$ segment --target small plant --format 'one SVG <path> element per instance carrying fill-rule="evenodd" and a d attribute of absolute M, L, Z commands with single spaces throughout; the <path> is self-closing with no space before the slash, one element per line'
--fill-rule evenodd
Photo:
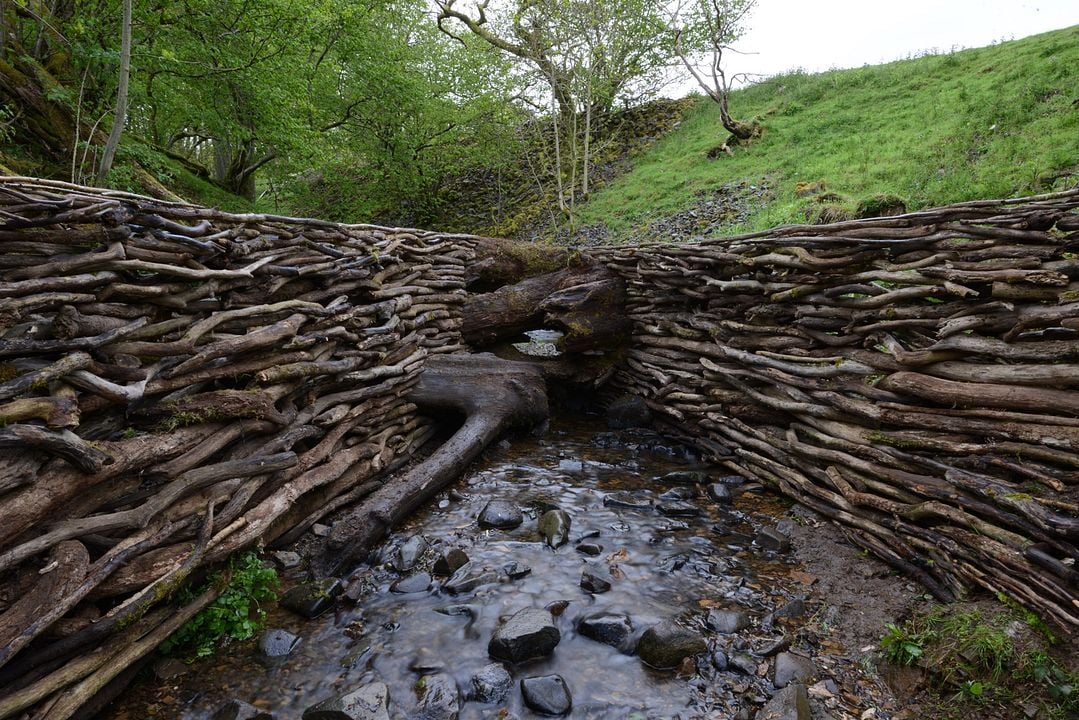
<path fill-rule="evenodd" d="M 923 639 L 917 635 L 912 633 L 905 627 L 901 627 L 895 624 L 889 623 L 886 627 L 886 633 L 881 640 L 881 647 L 886 658 L 894 663 L 902 665 L 912 665 L 924 655 Z"/>
<path fill-rule="evenodd" d="M 231 559 L 226 573 L 217 573 L 210 577 L 204 587 L 182 592 L 181 599 L 191 601 L 208 586 L 216 583 L 227 582 L 227 587 L 215 601 L 185 624 L 161 645 L 162 653 L 171 654 L 180 651 L 192 659 L 211 655 L 219 641 L 247 640 L 264 624 L 266 612 L 260 607 L 260 601 L 276 599 L 274 590 L 279 583 L 275 569 L 264 567 L 256 552 L 249 552 Z"/>

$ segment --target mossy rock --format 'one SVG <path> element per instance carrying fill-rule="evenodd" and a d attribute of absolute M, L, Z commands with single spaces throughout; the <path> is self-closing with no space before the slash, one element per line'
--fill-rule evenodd
<path fill-rule="evenodd" d="M 798 182 L 795 187 L 795 196 L 799 198 L 804 198 L 816 196 L 826 192 L 827 186 L 825 179 L 821 179 L 816 181 L 810 181 Z"/>
<path fill-rule="evenodd" d="M 903 198 L 889 193 L 879 193 L 859 201 L 855 213 L 858 218 L 868 218 L 901 215 L 907 211 L 907 203 Z"/>

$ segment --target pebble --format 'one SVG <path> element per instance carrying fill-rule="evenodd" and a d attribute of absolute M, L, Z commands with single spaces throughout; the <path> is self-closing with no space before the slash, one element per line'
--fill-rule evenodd
<path fill-rule="evenodd" d="M 279 605 L 303 617 L 310 619 L 317 617 L 334 605 L 334 601 L 343 592 L 343 586 L 338 578 L 325 578 L 319 580 L 298 585 L 285 592 L 279 599 Z"/>
<path fill-rule="evenodd" d="M 499 529 L 513 529 L 523 524 L 523 514 L 515 504 L 506 500 L 496 499 L 488 502 L 482 510 L 478 519 L 480 527 Z"/>
<path fill-rule="evenodd" d="M 428 544 L 422 536 L 418 535 L 407 538 L 397 549 L 394 555 L 392 566 L 399 572 L 406 572 L 410 570 L 414 567 L 428 547 Z"/>
<path fill-rule="evenodd" d="M 582 636 L 619 649 L 624 652 L 631 652 L 634 627 L 631 618 L 625 613 L 606 611 L 600 611 L 581 618 L 577 625 L 577 632 Z"/>
<path fill-rule="evenodd" d="M 561 635 L 548 611 L 534 608 L 525 608 L 516 613 L 494 631 L 488 646 L 488 653 L 494 659 L 514 663 L 549 656 L 561 639 Z"/>
<path fill-rule="evenodd" d="M 636 652 L 643 662 L 657 669 L 671 669 L 679 667 L 685 659 L 707 651 L 707 645 L 700 635 L 671 621 L 664 621 L 647 629 L 642 635 L 637 645 Z"/>
<path fill-rule="evenodd" d="M 750 626 L 750 620 L 748 615 L 744 612 L 735 610 L 711 609 L 706 618 L 705 622 L 708 627 L 717 633 L 726 634 L 736 633 Z"/>
<path fill-rule="evenodd" d="M 710 499 L 721 505 L 729 505 L 732 501 L 732 495 L 730 489 L 726 484 L 718 483 L 713 483 L 708 486 L 707 493 Z"/>
<path fill-rule="evenodd" d="M 391 584 L 389 591 L 400 594 L 408 594 L 425 592 L 430 589 L 432 582 L 431 576 L 425 572 L 420 572 L 400 579 Z"/>
<path fill-rule="evenodd" d="M 691 503 L 686 502 L 682 500 L 668 500 L 657 504 L 657 510 L 663 515 L 669 517 L 695 517 L 700 515 L 700 509 Z"/>
<path fill-rule="evenodd" d="M 261 636 L 258 643 L 259 650 L 263 661 L 281 662 L 297 648 L 301 642 L 301 638 L 283 629 L 276 628 L 266 630 Z"/>
<path fill-rule="evenodd" d="M 600 568 L 585 568 L 582 572 L 580 582 L 580 586 L 586 591 L 593 594 L 600 594 L 609 591 L 612 586 L 611 577 L 608 572 Z"/>
<path fill-rule="evenodd" d="M 308 708 L 303 714 L 303 720 L 389 720 L 388 705 L 389 694 L 387 686 L 381 682 L 373 682 L 348 693 L 330 698 Z"/>
<path fill-rule="evenodd" d="M 460 712 L 461 701 L 460 694 L 455 681 L 450 675 L 443 673 L 422 676 L 415 686 L 418 698 L 415 708 L 408 716 L 413 720 L 457 720 Z"/>
<path fill-rule="evenodd" d="M 601 554 L 604 546 L 593 543 L 580 543 L 576 546 L 576 550 L 581 553 L 588 556 L 597 556 Z"/>
<path fill-rule="evenodd" d="M 447 577 L 452 575 L 463 566 L 469 562 L 468 555 L 462 550 L 458 548 L 454 548 L 441 555 L 436 561 L 433 567 L 433 573 L 438 576 Z"/>
<path fill-rule="evenodd" d="M 787 652 L 782 652 L 777 655 L 775 662 L 773 684 L 778 688 L 784 688 L 792 682 L 806 683 L 814 678 L 817 673 L 816 665 L 811 658 Z"/>
<path fill-rule="evenodd" d="M 755 541 L 758 546 L 765 550 L 783 553 L 790 551 L 790 539 L 773 527 L 765 527 L 760 530 L 757 535 Z"/>
<path fill-rule="evenodd" d="M 501 703 L 505 698 L 512 684 L 512 678 L 504 666 L 499 663 L 492 663 L 485 666 L 475 673 L 470 680 L 470 689 L 469 697 L 476 702 L 485 703 Z"/>

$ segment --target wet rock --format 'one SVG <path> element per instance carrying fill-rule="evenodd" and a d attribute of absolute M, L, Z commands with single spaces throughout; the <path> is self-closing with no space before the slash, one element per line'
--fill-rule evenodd
<path fill-rule="evenodd" d="M 594 557 L 600 555 L 603 550 L 603 546 L 595 543 L 591 543 L 581 542 L 576 547 L 577 551 L 585 555 Z"/>
<path fill-rule="evenodd" d="M 694 498 L 696 494 L 694 490 L 687 486 L 683 486 L 670 489 L 660 494 L 658 499 L 665 500 L 688 500 Z"/>
<path fill-rule="evenodd" d="M 479 516 L 480 527 L 500 529 L 514 529 L 523 523 L 523 515 L 518 507 L 510 501 L 499 499 L 488 501 Z"/>
<path fill-rule="evenodd" d="M 393 567 L 399 572 L 406 572 L 412 569 L 417 563 L 423 554 L 428 549 L 428 544 L 422 536 L 416 535 L 409 538 L 398 547 L 394 555 L 393 562 Z"/>
<path fill-rule="evenodd" d="M 560 617 L 571 602 L 567 600 L 559 600 L 550 603 L 543 608 L 550 613 L 554 617 Z"/>
<path fill-rule="evenodd" d="M 558 675 L 550 675 L 521 679 L 521 685 L 522 695 L 526 706 L 539 714 L 549 716 L 559 716 L 568 713 L 572 706 L 572 698 L 569 690 L 563 678 Z"/>
<path fill-rule="evenodd" d="M 283 629 L 267 629 L 259 639 L 258 645 L 262 660 L 274 663 L 281 662 L 297 648 L 301 642 L 301 638 Z"/>
<path fill-rule="evenodd" d="M 528 575 L 532 572 L 532 568 L 529 566 L 515 561 L 511 561 L 503 566 L 502 569 L 503 573 L 511 580 L 518 580 Z"/>
<path fill-rule="evenodd" d="M 758 665 L 756 660 L 751 656 L 743 652 L 738 652 L 729 656 L 729 667 L 742 673 L 751 676 L 756 675 Z"/>
<path fill-rule="evenodd" d="M 670 500 L 662 502 L 657 505 L 657 510 L 662 514 L 669 517 L 695 517 L 700 515 L 700 509 L 696 506 L 690 503 L 679 500 Z"/>
<path fill-rule="evenodd" d="M 408 594 L 425 592 L 430 589 L 432 582 L 432 578 L 427 572 L 420 572 L 400 579 L 391 584 L 390 589 L 391 592 L 401 594 Z"/>
<path fill-rule="evenodd" d="M 798 618 L 803 617 L 806 613 L 806 607 L 803 599 L 794 599 L 774 611 L 773 618 Z"/>
<path fill-rule="evenodd" d="M 416 684 L 418 699 L 417 705 L 409 715 L 410 720 L 457 720 L 460 712 L 461 701 L 459 692 L 455 681 L 449 674 L 439 673 L 422 677 Z"/>
<path fill-rule="evenodd" d="M 788 649 L 791 641 L 787 635 L 784 635 L 767 642 L 754 652 L 761 657 L 771 657 Z"/>
<path fill-rule="evenodd" d="M 420 648 L 410 662 L 408 667 L 411 671 L 419 673 L 423 675 L 442 672 L 445 668 L 445 664 L 441 658 L 428 648 Z"/>
<path fill-rule="evenodd" d="M 731 475 L 727 476 L 722 476 L 714 479 L 718 482 L 730 486 L 739 486 L 744 484 L 748 481 L 745 477 L 737 475 Z"/>
<path fill-rule="evenodd" d="M 568 541 L 571 524 L 571 518 L 565 511 L 558 509 L 546 511 L 539 519 L 538 528 L 547 545 L 553 548 L 559 547 Z"/>
<path fill-rule="evenodd" d="M 755 541 L 758 546 L 765 550 L 783 553 L 790 551 L 790 539 L 773 527 L 766 527 L 761 529 L 758 533 Z"/>
<path fill-rule="evenodd" d="M 534 608 L 527 608 L 517 612 L 496 629 L 488 645 L 489 655 L 494 659 L 514 663 L 530 659 L 544 657 L 550 654 L 561 639 L 560 632 L 554 624 L 551 615 L 548 611 Z"/>
<path fill-rule="evenodd" d="M 632 643 L 633 627 L 632 620 L 627 614 L 607 611 L 600 611 L 581 618 L 577 626 L 577 630 L 580 635 L 616 648 L 623 652 L 630 652 Z"/>
<path fill-rule="evenodd" d="M 718 504 L 725 505 L 729 505 L 732 501 L 732 495 L 728 486 L 721 483 L 713 483 L 708 486 L 707 493 L 710 499 Z"/>
<path fill-rule="evenodd" d="M 776 656 L 773 683 L 776 688 L 785 688 L 792 682 L 805 683 L 813 679 L 817 673 L 816 667 L 812 659 L 801 655 L 787 652 L 782 652 Z"/>
<path fill-rule="evenodd" d="M 449 616 L 460 616 L 475 617 L 475 610 L 472 606 L 465 604 L 452 604 L 435 609 L 435 611 L 441 614 Z"/>
<path fill-rule="evenodd" d="M 299 553 L 288 551 L 274 551 L 271 554 L 277 564 L 283 569 L 287 570 L 300 566 L 302 562 L 302 558 Z"/>
<path fill-rule="evenodd" d="M 671 484 L 703 485 L 708 483 L 712 477 L 710 473 L 701 471 L 693 471 L 684 470 L 668 473 L 656 479 L 658 483 Z"/>
<path fill-rule="evenodd" d="M 608 406 L 606 414 L 608 427 L 616 430 L 649 426 L 652 419 L 652 414 L 650 409 L 642 398 L 632 395 L 623 395 L 615 400 Z"/>
<path fill-rule="evenodd" d="M 221 707 L 213 717 L 213 720 L 273 720 L 274 716 L 270 713 L 262 710 L 245 702 L 237 700 L 231 700 Z"/>
<path fill-rule="evenodd" d="M 498 574 L 490 570 L 478 570 L 474 568 L 473 563 L 469 562 L 458 569 L 442 586 L 443 590 L 455 595 L 470 592 L 483 585 L 500 582 Z"/>
<path fill-rule="evenodd" d="M 452 575 L 463 566 L 469 562 L 468 555 L 462 550 L 458 548 L 454 548 L 441 555 L 435 563 L 433 569 L 433 573 L 438 576 L 447 577 Z"/>
<path fill-rule="evenodd" d="M 500 663 L 492 663 L 485 666 L 471 677 L 470 682 L 471 689 L 469 695 L 472 700 L 482 703 L 501 703 L 505 698 L 512 684 L 512 679 L 508 671 Z"/>
<path fill-rule="evenodd" d="M 678 668 L 684 660 L 707 650 L 706 643 L 700 635 L 671 621 L 665 621 L 647 629 L 640 638 L 635 653 L 647 664 L 658 669 Z"/>
<path fill-rule="evenodd" d="M 715 609 L 710 609 L 705 622 L 708 627 L 717 633 L 726 634 L 735 633 L 747 628 L 750 626 L 750 620 L 748 615 L 744 612 L 735 610 Z"/>
<path fill-rule="evenodd" d="M 389 694 L 387 686 L 381 682 L 374 682 L 348 693 L 325 700 L 307 709 L 303 714 L 303 720 L 389 720 L 388 705 Z"/>
<path fill-rule="evenodd" d="M 806 690 L 804 686 L 797 684 L 792 684 L 782 690 L 760 709 L 755 717 L 755 720 L 811 720 L 811 710 Z"/>
<path fill-rule="evenodd" d="M 596 567 L 587 567 L 582 572 L 580 582 L 580 586 L 586 591 L 593 594 L 598 594 L 606 592 L 610 590 L 612 586 L 612 579 L 609 572 L 602 568 Z"/>
<path fill-rule="evenodd" d="M 726 671 L 729 665 L 729 661 L 726 653 L 721 649 L 716 649 L 711 656 L 711 660 L 714 668 L 719 671 Z"/>
<path fill-rule="evenodd" d="M 617 491 L 605 495 L 603 501 L 605 506 L 612 507 L 620 507 L 634 509 L 650 509 L 652 506 L 652 500 L 649 493 L 625 491 Z"/>
<path fill-rule="evenodd" d="M 338 578 L 325 578 L 319 580 L 298 585 L 285 592 L 279 600 L 279 605 L 303 617 L 310 619 L 317 617 L 333 606 L 335 599 L 343 592 L 343 586 Z"/>

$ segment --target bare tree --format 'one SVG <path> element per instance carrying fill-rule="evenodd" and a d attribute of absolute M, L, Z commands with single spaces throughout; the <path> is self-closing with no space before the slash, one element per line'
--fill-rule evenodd
<path fill-rule="evenodd" d="M 675 52 L 700 87 L 719 107 L 723 126 L 738 141 L 748 140 L 760 134 L 758 121 L 743 122 L 732 118 L 729 108 L 729 96 L 733 82 L 744 76 L 740 73 L 728 78 L 723 66 L 724 55 L 746 30 L 745 22 L 750 12 L 755 8 L 757 0 L 681 0 L 671 13 L 671 28 L 673 32 Z M 707 70 L 702 70 L 694 60 L 703 56 L 707 61 Z"/>

